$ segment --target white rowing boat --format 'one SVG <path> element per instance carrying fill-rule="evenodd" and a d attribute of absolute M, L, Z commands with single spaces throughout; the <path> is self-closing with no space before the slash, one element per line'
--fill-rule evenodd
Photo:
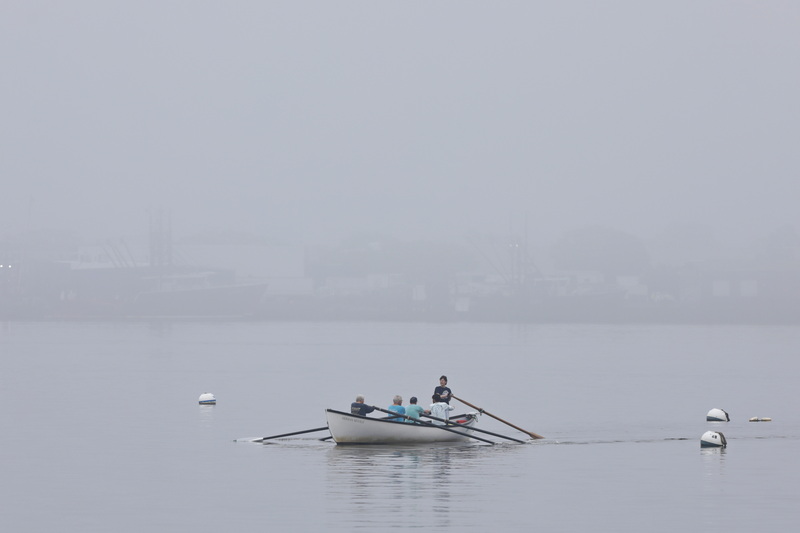
<path fill-rule="evenodd" d="M 477 421 L 477 413 L 464 415 L 449 421 L 455 425 L 441 426 L 436 426 L 425 423 L 420 424 L 394 421 L 385 419 L 367 417 L 343 412 L 327 408 L 326 415 L 329 430 L 334 441 L 338 444 L 409 444 L 451 442 L 464 442 L 470 440 L 471 428 Z"/>

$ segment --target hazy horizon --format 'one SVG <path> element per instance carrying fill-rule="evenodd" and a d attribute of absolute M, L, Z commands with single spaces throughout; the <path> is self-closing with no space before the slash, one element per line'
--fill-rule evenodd
<path fill-rule="evenodd" d="M 747 242 L 787 225 L 800 228 L 800 211 L 796 207 L 798 93 L 800 88 L 799 5 L 791 2 L 674 2 L 662 5 L 621 2 L 560 4 L 455 2 L 418 3 L 306 2 L 160 3 L 114 4 L 80 1 L 67 4 L 13 1 L 0 6 L 3 121 L 0 166 L 3 182 L 0 217 L 4 234 L 56 228 L 99 239 L 147 233 L 148 208 L 162 207 L 171 211 L 175 237 L 208 231 L 241 231 L 308 244 L 337 241 L 351 234 L 370 232 L 406 239 L 463 239 L 464 234 L 526 232 L 533 241 L 549 242 L 571 229 L 597 224 L 649 239 L 673 228 L 701 227 L 733 241 Z"/>

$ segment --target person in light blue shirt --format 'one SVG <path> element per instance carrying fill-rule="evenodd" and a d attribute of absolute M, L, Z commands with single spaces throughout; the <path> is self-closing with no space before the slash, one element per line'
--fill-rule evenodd
<path fill-rule="evenodd" d="M 406 415 L 406 410 L 402 405 L 402 398 L 400 395 L 396 395 L 393 400 L 393 405 L 389 406 L 388 410 L 402 415 Z M 400 417 L 389 417 L 389 420 L 397 422 L 402 422 L 405 420 Z"/>
<path fill-rule="evenodd" d="M 412 419 L 406 419 L 405 421 L 409 423 L 414 423 L 420 419 L 420 415 L 424 413 L 429 413 L 421 406 L 417 405 L 417 398 L 412 396 L 409 400 L 411 404 L 406 407 L 406 415 Z"/>

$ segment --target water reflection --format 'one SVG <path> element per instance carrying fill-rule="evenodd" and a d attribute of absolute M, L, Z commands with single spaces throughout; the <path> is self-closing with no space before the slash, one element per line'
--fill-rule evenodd
<path fill-rule="evenodd" d="M 201 427 L 208 428 L 212 427 L 214 419 L 214 414 L 216 410 L 216 406 L 208 404 L 198 404 L 198 418 Z"/>
<path fill-rule="evenodd" d="M 353 527 L 386 526 L 396 521 L 405 525 L 414 524 L 437 527 L 446 527 L 455 503 L 451 495 L 455 478 L 464 479 L 459 475 L 475 466 L 485 447 L 475 445 L 453 444 L 433 447 L 336 446 L 327 453 L 328 499 L 334 506 L 330 511 L 344 521 L 353 521 Z"/>
<path fill-rule="evenodd" d="M 705 476 L 720 476 L 725 474 L 725 460 L 727 451 L 726 448 L 701 448 L 700 452 Z"/>

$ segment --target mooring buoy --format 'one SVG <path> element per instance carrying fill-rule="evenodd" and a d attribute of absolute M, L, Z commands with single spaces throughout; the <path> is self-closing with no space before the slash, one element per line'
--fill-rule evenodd
<path fill-rule="evenodd" d="M 707 414 L 706 421 L 722 422 L 726 422 L 731 421 L 727 412 L 721 409 L 717 408 L 712 408 Z"/>
<path fill-rule="evenodd" d="M 723 448 L 727 446 L 726 440 L 724 436 L 721 432 L 711 431 L 707 431 L 702 435 L 701 440 L 701 448 L 713 447 L 718 448 Z"/>
<path fill-rule="evenodd" d="M 199 398 L 199 404 L 208 405 L 212 405 L 216 404 L 216 400 L 215 396 L 211 393 L 205 393 L 201 394 Z"/>

